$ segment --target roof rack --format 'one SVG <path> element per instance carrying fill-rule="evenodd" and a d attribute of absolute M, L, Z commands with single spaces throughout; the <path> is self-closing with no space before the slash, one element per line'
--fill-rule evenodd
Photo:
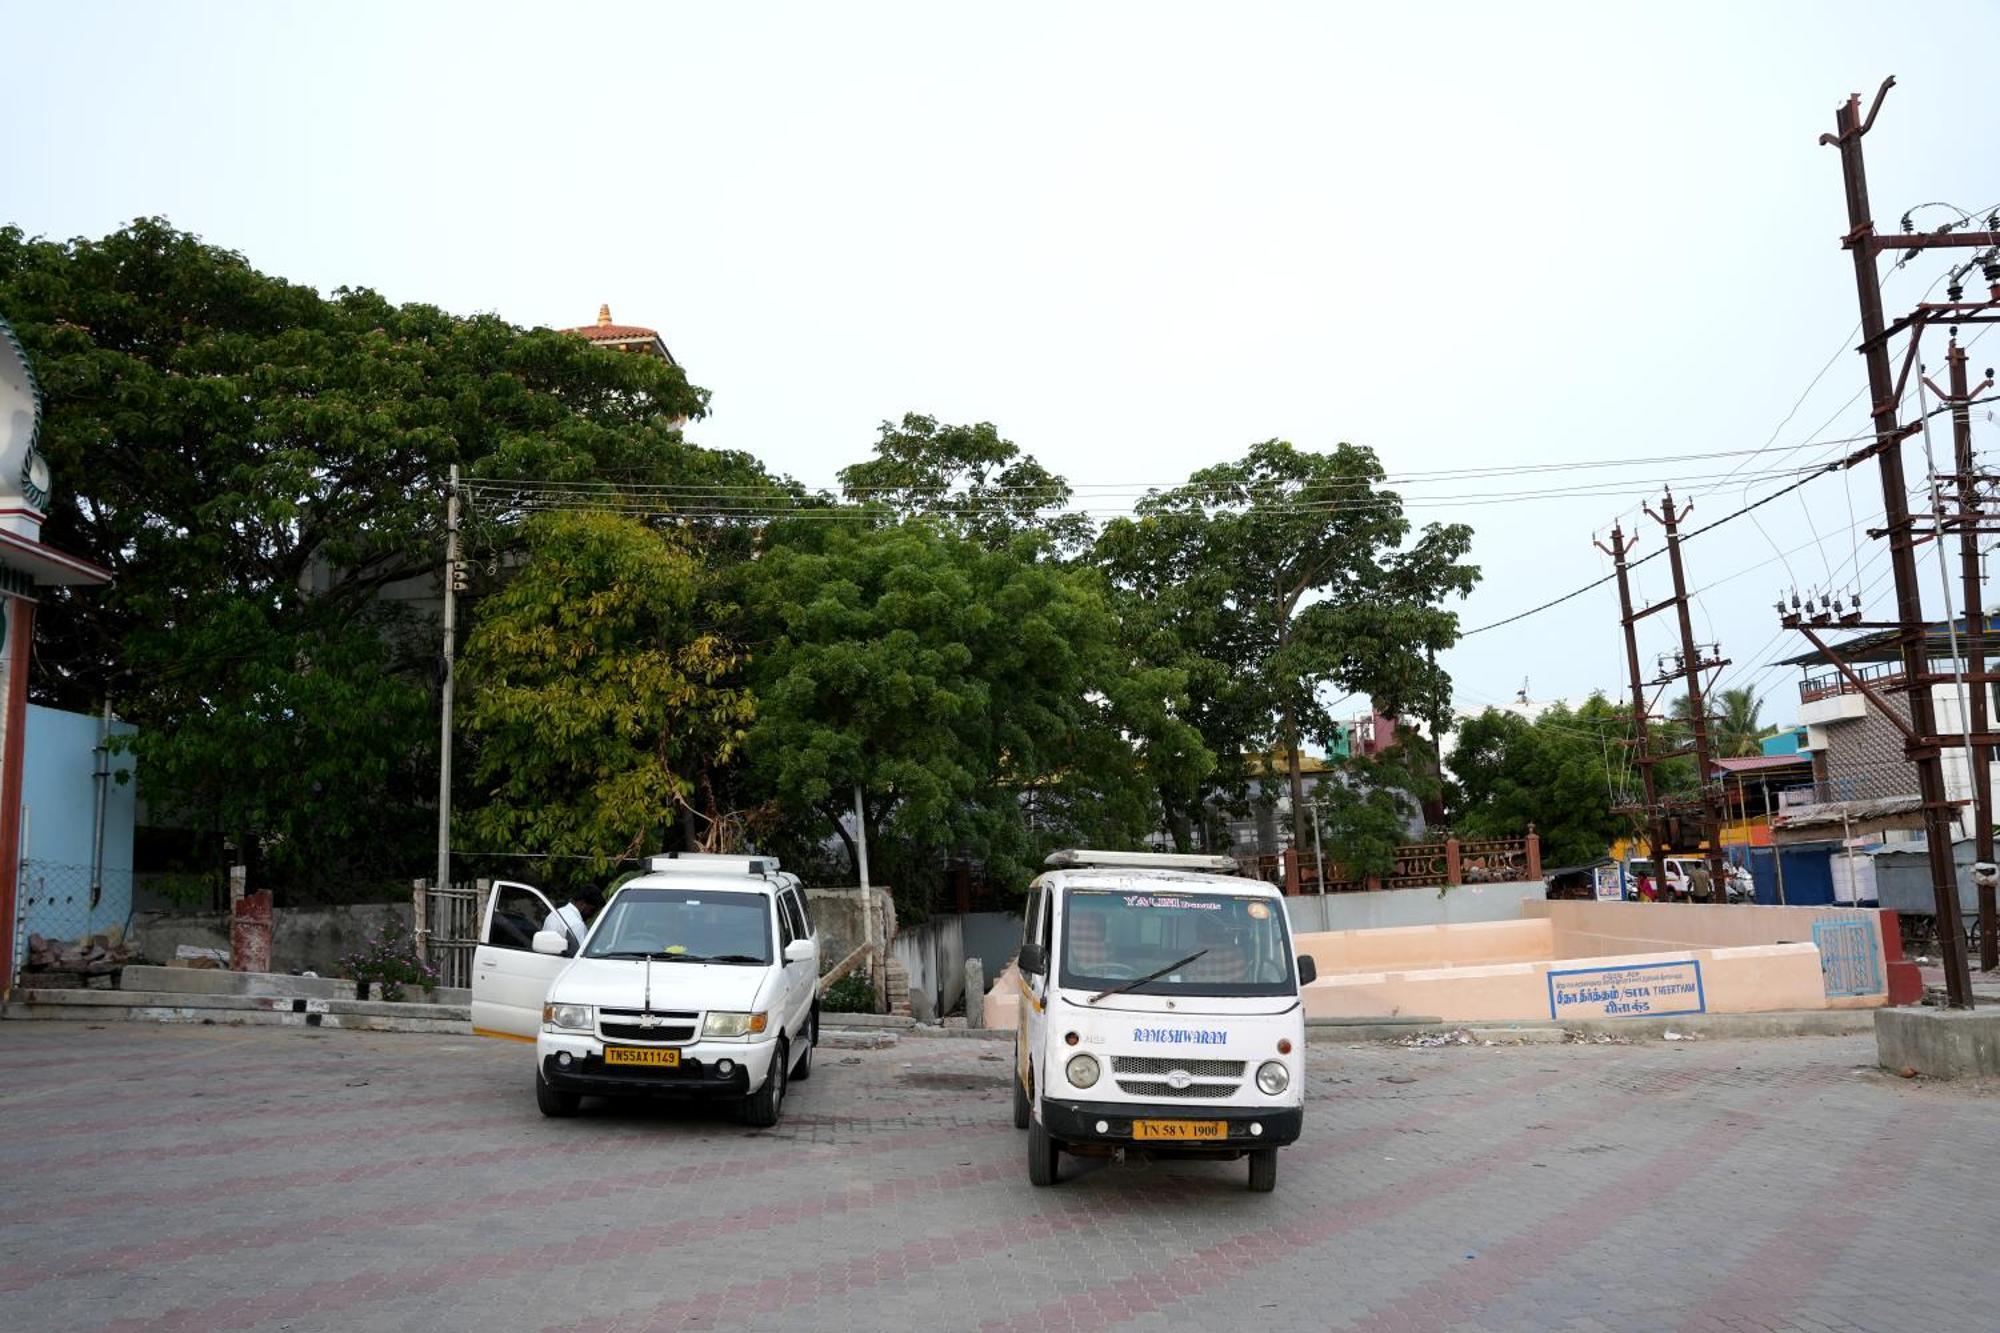
<path fill-rule="evenodd" d="M 721 875 L 738 874 L 754 878 L 776 873 L 780 868 L 779 858 L 772 856 L 740 855 L 684 852 L 670 852 L 648 858 L 648 868 L 651 873 Z"/>
<path fill-rule="evenodd" d="M 1051 853 L 1045 860 L 1045 867 L 1052 869 L 1107 868 L 1197 871 L 1235 875 L 1240 871 L 1233 857 L 1217 854 L 1185 854 L 1129 852 L 1092 849 L 1063 849 Z"/>

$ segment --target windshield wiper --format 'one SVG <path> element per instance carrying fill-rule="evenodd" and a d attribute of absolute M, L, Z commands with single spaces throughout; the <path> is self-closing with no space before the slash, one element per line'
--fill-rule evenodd
<path fill-rule="evenodd" d="M 763 964 L 768 961 L 763 958 L 739 953 L 708 956 L 701 960 L 707 962 L 749 964 Z"/>
<path fill-rule="evenodd" d="M 1209 950 L 1205 948 L 1144 976 L 1127 981 L 1091 996 L 1089 1002 L 1093 1004 L 1109 996 L 1131 990 L 1139 986 L 1158 979 L 1204 956 Z"/>

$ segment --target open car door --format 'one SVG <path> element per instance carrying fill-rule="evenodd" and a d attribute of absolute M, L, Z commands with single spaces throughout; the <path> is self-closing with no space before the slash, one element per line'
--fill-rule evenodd
<path fill-rule="evenodd" d="M 572 961 L 569 957 L 535 953 L 531 941 L 555 909 L 546 896 L 529 884 L 507 881 L 494 881 L 474 958 L 471 1009 L 472 1028 L 477 1035 L 534 1041 L 540 1028 L 542 1006 L 551 981 Z"/>

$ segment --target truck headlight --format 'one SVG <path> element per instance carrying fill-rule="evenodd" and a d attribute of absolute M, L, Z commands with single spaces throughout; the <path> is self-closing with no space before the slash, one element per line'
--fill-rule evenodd
<path fill-rule="evenodd" d="M 708 1011 L 705 1015 L 702 1028 L 702 1036 L 712 1038 L 739 1038 L 764 1032 L 768 1023 L 768 1014 L 764 1012 L 720 1011 Z"/>
<path fill-rule="evenodd" d="M 1283 1092 L 1288 1087 L 1290 1079 L 1289 1072 L 1285 1065 L 1277 1061 L 1266 1061 L 1259 1067 L 1256 1077 L 1256 1083 L 1261 1092 L 1268 1096 L 1274 1096 Z"/>
<path fill-rule="evenodd" d="M 594 1014 L 592 1006 L 577 1004 L 545 1003 L 542 1012 L 542 1020 L 545 1027 L 556 1030 L 588 1032 L 594 1030 Z"/>
<path fill-rule="evenodd" d="M 1073 1086 L 1080 1088 L 1090 1088 L 1097 1082 L 1100 1075 L 1099 1065 L 1094 1056 L 1087 1054 L 1078 1054 L 1070 1059 L 1065 1067 L 1068 1080 Z"/>

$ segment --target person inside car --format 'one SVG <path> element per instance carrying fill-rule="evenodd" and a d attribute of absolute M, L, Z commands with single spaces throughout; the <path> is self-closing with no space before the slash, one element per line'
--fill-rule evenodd
<path fill-rule="evenodd" d="M 575 895 L 570 902 L 550 913 L 543 926 L 543 930 L 563 934 L 567 941 L 565 953 L 572 956 L 578 951 L 587 933 L 589 923 L 603 906 L 603 896 L 596 888 L 585 888 Z"/>

